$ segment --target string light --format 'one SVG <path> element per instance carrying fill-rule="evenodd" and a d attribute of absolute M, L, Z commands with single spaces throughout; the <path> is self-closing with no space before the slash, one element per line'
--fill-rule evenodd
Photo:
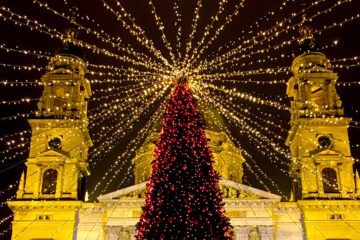
<path fill-rule="evenodd" d="M 112 42 L 115 40 L 109 41 L 108 38 L 109 40 L 109 35 L 104 36 L 103 38 L 104 31 L 100 30 L 101 32 L 100 34 L 98 31 L 92 30 L 88 28 L 83 27 L 82 25 L 78 23 L 72 18 L 49 7 L 48 4 L 44 4 L 37 0 L 33 0 L 33 2 L 38 4 L 41 7 L 43 7 L 49 11 L 53 12 L 56 15 L 60 16 L 65 19 L 74 24 L 82 30 L 87 33 L 90 33 L 103 42 L 107 43 L 114 48 L 118 49 L 119 51 L 124 52 L 130 55 L 131 56 L 135 57 L 134 61 L 144 61 L 150 63 L 148 64 L 155 67 L 154 65 L 148 57 L 142 53 L 137 53 L 134 49 L 127 47 L 121 46 L 121 43 L 118 39 L 116 42 Z"/>

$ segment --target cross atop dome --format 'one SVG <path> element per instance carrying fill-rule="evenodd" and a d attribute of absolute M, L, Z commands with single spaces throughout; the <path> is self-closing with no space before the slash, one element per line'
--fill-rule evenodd
<path fill-rule="evenodd" d="M 66 37 L 64 40 L 64 42 L 75 42 L 75 41 L 77 37 L 79 32 L 78 31 L 76 27 L 76 20 L 75 13 L 77 9 L 78 8 L 72 7 L 70 10 L 72 14 L 71 18 L 70 19 L 70 25 L 69 27 L 65 29 Z"/>
<path fill-rule="evenodd" d="M 60 54 L 68 54 L 83 58 L 83 55 L 78 45 L 77 36 L 78 38 L 79 32 L 76 26 L 76 19 L 75 14 L 76 8 L 72 7 L 74 8 L 71 8 L 72 15 L 70 21 L 70 25 L 65 30 L 65 35 L 63 41 L 63 46 L 59 53 Z"/>
<path fill-rule="evenodd" d="M 311 21 L 311 17 L 310 19 L 306 17 L 306 13 L 305 15 L 304 13 L 302 22 L 299 28 L 299 32 L 301 36 L 299 40 L 300 48 L 299 47 L 300 54 L 308 52 L 315 52 L 319 51 L 319 49 L 316 43 L 314 35 L 314 29 L 311 25 L 310 23 Z"/>

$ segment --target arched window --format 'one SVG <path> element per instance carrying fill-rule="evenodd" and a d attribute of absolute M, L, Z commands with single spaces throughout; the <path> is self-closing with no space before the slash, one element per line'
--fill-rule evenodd
<path fill-rule="evenodd" d="M 335 170 L 331 168 L 324 168 L 322 171 L 323 185 L 324 193 L 337 193 L 339 192 L 337 179 L 337 175 Z"/>
<path fill-rule="evenodd" d="M 56 190 L 57 178 L 57 174 L 58 176 L 57 170 L 53 169 L 50 169 L 46 170 L 43 176 L 42 187 L 42 194 L 55 194 Z"/>
<path fill-rule="evenodd" d="M 325 94 L 323 90 L 322 86 L 318 85 L 312 85 L 310 89 L 311 99 L 311 103 L 315 109 L 319 108 L 323 108 L 321 107 L 325 106 L 324 99 L 324 94 Z"/>

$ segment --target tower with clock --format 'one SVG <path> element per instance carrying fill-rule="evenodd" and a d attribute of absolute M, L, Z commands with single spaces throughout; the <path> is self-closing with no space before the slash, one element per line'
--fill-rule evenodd
<path fill-rule="evenodd" d="M 32 130 L 29 158 L 26 161 L 26 169 L 22 174 L 17 194 L 16 200 L 7 203 L 14 213 L 13 230 L 13 239 L 29 239 L 33 236 L 48 239 L 50 233 L 57 235 L 61 232 L 63 239 L 71 239 L 78 234 L 75 230 L 76 223 L 80 206 L 84 207 L 84 178 L 90 174 L 87 160 L 88 150 L 92 143 L 88 130 L 87 107 L 87 101 L 91 94 L 90 82 L 85 78 L 86 65 L 80 54 L 80 50 L 76 45 L 75 30 L 69 29 L 67 35 L 63 49 L 50 60 L 47 73 L 42 78 L 43 92 L 38 104 L 38 110 L 35 118 L 28 120 Z M 47 224 L 47 231 L 42 230 L 45 223 Z"/>
<path fill-rule="evenodd" d="M 358 236 L 354 229 L 358 228 L 356 221 L 357 210 L 359 205 L 357 200 L 360 195 L 360 186 L 359 175 L 353 171 L 354 160 L 351 154 L 349 141 L 348 130 L 351 119 L 343 116 L 344 112 L 341 101 L 335 87 L 338 75 L 332 71 L 330 61 L 317 47 L 312 34 L 313 30 L 305 20 L 300 28 L 301 37 L 300 42 L 300 53 L 294 60 L 291 67 L 293 75 L 288 81 L 287 92 L 291 102 L 291 128 L 286 143 L 290 148 L 292 158 L 290 173 L 293 178 L 293 199 L 298 202 L 299 206 L 302 211 L 305 230 L 307 239 L 325 239 L 320 233 L 329 233 L 331 237 L 341 238 L 349 235 Z"/>
<path fill-rule="evenodd" d="M 348 133 L 348 127 L 351 119 L 343 117 L 344 113 L 340 100 L 335 87 L 338 76 L 331 69 L 330 62 L 324 54 L 318 51 L 312 35 L 312 29 L 308 24 L 304 23 L 300 30 L 302 37 L 300 41 L 300 55 L 295 58 L 291 67 L 293 75 L 288 82 L 287 93 L 291 101 L 291 123 L 292 127 L 287 140 L 287 145 L 289 145 L 293 159 L 291 173 L 294 178 L 294 186 L 293 191 L 295 199 L 324 198 L 342 198 L 349 199 L 355 196 L 360 186 L 356 185 L 357 180 L 353 171 L 353 159 L 351 155 Z"/>

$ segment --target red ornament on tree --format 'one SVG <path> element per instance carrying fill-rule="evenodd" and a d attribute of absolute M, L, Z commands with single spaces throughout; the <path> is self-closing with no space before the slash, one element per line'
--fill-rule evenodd
<path fill-rule="evenodd" d="M 216 239 L 227 240 L 232 239 L 232 228 L 228 219 L 224 214 L 224 207 L 219 186 L 219 176 L 212 166 L 212 155 L 207 143 L 204 128 L 204 122 L 197 109 L 189 87 L 182 83 L 177 85 L 168 104 L 155 155 L 155 159 L 146 194 L 146 199 L 140 221 L 137 225 L 137 240 L 164 239 L 168 240 L 175 239 Z"/>

